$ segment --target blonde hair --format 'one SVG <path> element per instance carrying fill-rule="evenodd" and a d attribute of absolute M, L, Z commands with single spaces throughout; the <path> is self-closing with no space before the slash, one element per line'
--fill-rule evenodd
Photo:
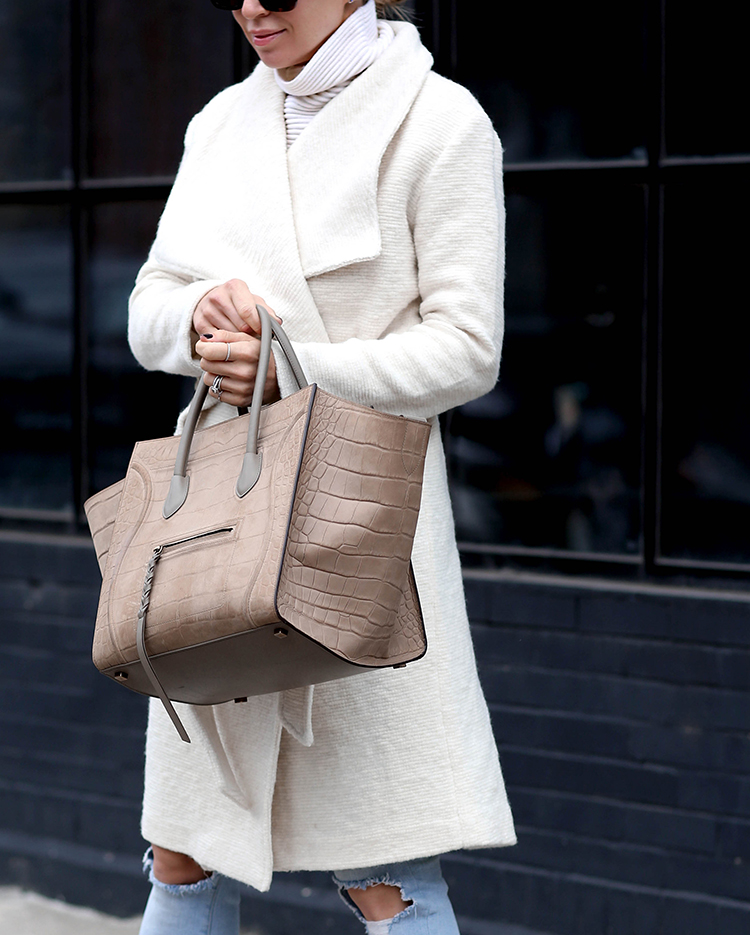
<path fill-rule="evenodd" d="M 409 10 L 402 9 L 406 0 L 374 0 L 378 18 L 389 19 L 410 19 Z"/>

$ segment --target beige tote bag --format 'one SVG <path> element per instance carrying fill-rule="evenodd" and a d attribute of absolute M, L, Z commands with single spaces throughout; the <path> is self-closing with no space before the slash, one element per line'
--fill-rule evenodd
<path fill-rule="evenodd" d="M 181 436 L 137 442 L 125 479 L 90 498 L 84 505 L 103 577 L 93 644 L 93 660 L 99 671 L 134 691 L 160 698 L 184 741 L 190 741 L 170 701 L 213 704 L 335 679 L 378 668 L 402 666 L 426 653 L 426 639 L 410 559 L 420 503 L 423 470 L 430 429 L 428 423 L 382 413 L 336 397 L 309 384 L 282 328 L 261 308 L 262 338 L 256 389 L 249 414 L 195 432 L 208 387 L 200 381 Z M 262 393 L 274 334 L 296 375 L 299 391 L 262 409 Z"/>

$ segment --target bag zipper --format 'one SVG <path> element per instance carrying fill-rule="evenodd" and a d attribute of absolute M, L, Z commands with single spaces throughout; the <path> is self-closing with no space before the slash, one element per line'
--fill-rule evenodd
<path fill-rule="evenodd" d="M 232 532 L 234 527 L 225 527 L 200 533 L 177 540 L 159 545 L 154 550 L 154 556 L 160 555 L 165 549 L 169 548 L 190 542 L 218 534 Z"/>

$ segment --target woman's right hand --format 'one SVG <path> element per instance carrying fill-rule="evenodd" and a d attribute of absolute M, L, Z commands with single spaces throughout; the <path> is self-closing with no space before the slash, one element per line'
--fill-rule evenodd
<path fill-rule="evenodd" d="M 260 335 L 261 328 L 257 308 L 258 303 L 266 308 L 270 315 L 281 324 L 281 319 L 268 305 L 262 297 L 253 294 L 245 282 L 237 279 L 233 279 L 209 291 L 198 304 L 193 315 L 193 327 L 196 337 L 203 334 L 219 331 Z"/>

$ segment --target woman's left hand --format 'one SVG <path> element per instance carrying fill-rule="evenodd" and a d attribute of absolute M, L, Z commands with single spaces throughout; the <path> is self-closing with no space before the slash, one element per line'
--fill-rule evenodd
<path fill-rule="evenodd" d="M 200 366 L 205 372 L 203 382 L 212 388 L 216 377 L 221 377 L 219 396 L 211 388 L 210 393 L 231 406 L 246 407 L 250 405 L 256 378 L 261 339 L 253 335 L 224 331 L 216 331 L 209 335 L 201 335 L 195 347 L 196 352 L 201 359 Z M 262 402 L 269 403 L 280 398 L 274 357 L 271 353 Z"/>

